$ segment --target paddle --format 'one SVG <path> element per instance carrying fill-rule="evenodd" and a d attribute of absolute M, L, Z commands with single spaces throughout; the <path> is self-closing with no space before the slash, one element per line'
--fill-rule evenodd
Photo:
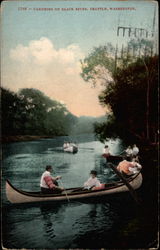
<path fill-rule="evenodd" d="M 94 148 L 89 148 L 79 147 L 79 149 L 85 149 L 90 150 L 94 150 Z"/>
<path fill-rule="evenodd" d="M 65 189 L 63 183 L 61 179 L 58 180 L 61 182 L 62 187 L 64 190 L 66 197 L 68 201 L 69 202 L 70 202 L 69 198 Z M 55 174 L 56 174 L 54 170 L 53 172 Z"/>
<path fill-rule="evenodd" d="M 140 205 L 141 200 L 139 198 L 137 195 L 137 194 L 130 184 L 129 184 L 127 180 L 117 169 L 112 163 L 108 163 L 108 166 L 112 168 L 112 169 L 118 176 L 128 188 L 131 195 L 134 199 L 136 202 L 136 203 Z"/>
<path fill-rule="evenodd" d="M 123 155 L 125 152 L 125 150 L 124 150 L 120 153 L 119 154 L 119 155 Z"/>
<path fill-rule="evenodd" d="M 64 186 L 63 183 L 61 179 L 58 180 L 60 181 L 65 193 L 66 197 L 68 201 L 69 202 L 70 202 L 69 198 L 65 189 L 64 190 Z"/>

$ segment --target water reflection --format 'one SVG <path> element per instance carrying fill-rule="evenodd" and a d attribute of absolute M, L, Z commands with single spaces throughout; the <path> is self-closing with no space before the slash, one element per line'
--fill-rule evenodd
<path fill-rule="evenodd" d="M 57 207 L 49 207 L 45 205 L 40 207 L 40 209 L 43 220 L 44 237 L 48 239 L 48 241 L 53 242 L 52 240 L 54 239 L 54 247 L 58 248 L 62 247 L 67 248 L 70 246 L 78 247 L 78 243 L 79 239 L 90 233 L 91 231 L 94 232 L 94 237 L 97 231 L 99 232 L 105 229 L 110 230 L 116 217 L 116 215 L 111 211 L 109 203 L 97 203 L 93 202 L 89 203 L 83 202 L 84 203 L 76 202 L 71 203 L 66 203 L 61 205 Z"/>
<path fill-rule="evenodd" d="M 55 222 L 55 218 L 54 218 L 56 214 L 60 211 L 60 206 L 50 207 L 50 208 L 46 205 L 41 205 L 40 207 L 40 211 L 42 216 L 43 222 L 44 223 L 43 226 L 44 237 L 46 238 L 46 236 L 48 240 L 52 239 L 52 238 L 56 237 L 55 229 L 54 228 Z M 61 208 L 63 206 L 62 204 Z"/>

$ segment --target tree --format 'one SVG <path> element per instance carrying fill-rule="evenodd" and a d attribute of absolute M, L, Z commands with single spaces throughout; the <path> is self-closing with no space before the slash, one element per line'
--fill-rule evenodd
<path fill-rule="evenodd" d="M 112 81 L 112 74 L 114 71 L 115 63 L 114 58 L 115 48 L 109 43 L 105 46 L 95 47 L 93 50 L 83 61 L 81 59 L 81 65 L 82 71 L 81 75 L 84 80 L 88 82 L 90 82 L 95 86 L 99 81 L 101 84 L 105 84 L 111 81 Z"/>
<path fill-rule="evenodd" d="M 77 120 L 77 118 L 68 111 L 64 105 L 55 100 L 53 100 L 46 96 L 40 91 L 36 89 L 30 88 L 32 89 L 22 89 L 17 93 L 12 92 L 8 90 L 4 89 L 1 90 L 2 94 L 2 135 L 37 135 L 67 135 L 70 131 L 71 127 L 74 125 Z"/>
<path fill-rule="evenodd" d="M 145 141 L 147 139 L 148 141 L 153 142 L 158 129 L 158 92 L 158 57 L 153 57 L 145 58 L 145 67 L 143 60 L 139 59 L 134 63 L 130 64 L 127 68 L 118 70 L 114 77 L 115 82 L 109 84 L 105 91 L 101 94 L 100 101 L 106 105 L 110 105 L 114 118 L 111 123 L 106 126 L 107 131 L 105 130 L 110 135 L 109 129 L 117 133 L 117 135 L 124 139 L 131 140 L 141 140 Z M 148 87 L 147 81 L 149 76 L 150 83 L 149 96 L 149 101 L 150 105 L 148 106 L 146 102 Z M 149 124 L 146 130 L 147 119 L 148 119 Z M 148 112 L 148 117 L 146 117 L 146 112 Z M 148 70 L 148 74 L 146 71 L 146 66 Z M 148 135 L 148 130 L 149 128 L 149 138 Z M 98 132 L 98 128 L 95 130 Z"/>
<path fill-rule="evenodd" d="M 5 135 L 12 135 L 19 134 L 17 133 L 23 134 L 24 130 L 23 123 L 25 119 L 25 112 L 24 114 L 25 106 L 25 102 L 19 98 L 19 96 L 15 93 L 7 89 L 1 88 L 1 101 L 2 121 L 2 134 Z"/>
<path fill-rule="evenodd" d="M 158 83 L 158 56 L 147 56 L 151 51 L 151 47 L 152 43 L 147 43 L 145 40 L 140 42 L 142 50 L 141 57 L 134 57 L 128 54 L 127 53 L 127 48 L 124 49 L 122 58 L 118 61 L 116 70 L 113 69 L 114 61 L 110 60 L 111 56 L 108 56 L 104 47 L 99 50 L 96 48 L 90 55 L 88 60 L 88 56 L 82 66 L 82 76 L 86 81 L 90 81 L 95 85 L 99 81 L 96 79 L 103 79 L 105 82 L 105 89 L 99 97 L 101 104 L 110 107 L 110 118 L 107 124 L 97 125 L 95 128 L 96 134 L 99 134 L 102 140 L 110 136 L 112 137 L 119 136 L 123 139 L 134 140 L 144 140 L 146 139 L 153 142 L 153 138 L 156 138 L 157 130 L 157 119 L 158 113 L 157 109 L 158 105 L 157 97 Z M 110 75 L 112 79 L 108 80 L 106 71 L 102 70 L 96 71 L 97 66 L 102 69 L 105 67 L 110 70 Z M 134 49 L 138 48 L 139 44 L 132 40 L 128 45 L 128 47 L 134 45 Z M 100 60 L 104 57 L 101 63 Z M 102 57 L 98 56 L 102 54 Z M 111 63 L 113 67 L 110 67 Z M 153 118 L 153 112 L 155 116 Z M 116 55 L 115 58 L 117 60 Z"/>
<path fill-rule="evenodd" d="M 68 134 L 71 127 L 74 123 L 76 119 L 75 118 L 66 108 L 63 104 L 46 96 L 40 91 L 36 89 L 24 89 L 20 90 L 19 95 L 27 103 L 26 108 L 28 114 L 28 118 L 27 125 L 29 129 L 33 129 L 34 133 L 38 134 L 42 134 L 43 133 L 47 135 L 64 135 Z"/>

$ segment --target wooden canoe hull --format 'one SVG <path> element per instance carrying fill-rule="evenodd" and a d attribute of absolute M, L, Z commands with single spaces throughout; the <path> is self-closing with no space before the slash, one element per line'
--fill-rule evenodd
<path fill-rule="evenodd" d="M 103 155 L 102 156 L 107 159 L 107 162 L 118 161 L 122 161 L 123 160 L 123 156 L 119 155 L 115 156 L 114 155 L 110 155 L 106 156 L 105 154 Z"/>
<path fill-rule="evenodd" d="M 82 199 L 105 196 L 111 194 L 119 193 L 128 191 L 128 189 L 123 183 L 116 185 L 113 187 L 111 187 L 101 190 L 75 192 L 71 193 L 71 189 L 67 189 L 66 191 L 67 193 L 67 197 L 65 192 L 59 195 L 51 195 L 53 194 L 47 195 L 39 195 L 34 192 L 28 192 L 20 190 L 19 190 L 14 187 L 7 180 L 6 183 L 6 195 L 8 200 L 12 203 L 30 203 L 39 202 L 54 201 L 58 201 L 75 200 Z M 141 186 L 142 182 L 142 177 L 141 173 L 139 173 L 129 182 L 133 189 L 137 189 Z"/>

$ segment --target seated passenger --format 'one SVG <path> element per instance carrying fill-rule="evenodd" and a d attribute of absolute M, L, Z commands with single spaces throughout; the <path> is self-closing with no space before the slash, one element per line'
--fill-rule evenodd
<path fill-rule="evenodd" d="M 131 146 L 127 146 L 129 147 L 125 150 L 127 156 L 132 156 L 133 152 Z"/>
<path fill-rule="evenodd" d="M 140 164 L 135 161 L 129 162 L 131 161 L 124 160 L 120 162 L 117 168 L 117 170 L 118 170 L 123 174 L 127 176 L 129 176 L 133 174 L 138 173 L 142 167 Z"/>
<path fill-rule="evenodd" d="M 67 148 L 67 142 L 64 142 L 63 147 L 63 149 Z"/>
<path fill-rule="evenodd" d="M 42 174 L 40 182 L 41 192 L 45 194 L 53 194 L 60 193 L 64 190 L 63 188 L 58 186 L 58 184 L 57 180 L 61 178 L 61 176 L 53 177 L 51 175 L 52 170 L 52 166 L 46 166 L 46 171 Z"/>
<path fill-rule="evenodd" d="M 137 144 L 134 144 L 132 149 L 133 153 L 133 157 L 137 157 L 136 158 L 138 161 L 139 148 L 135 145 Z"/>
<path fill-rule="evenodd" d="M 103 155 L 102 156 L 106 158 L 110 156 L 111 155 L 110 152 L 108 144 L 107 146 L 106 144 L 103 150 Z"/>
<path fill-rule="evenodd" d="M 142 168 L 142 167 L 139 163 L 137 159 L 137 157 L 135 157 L 132 159 L 133 160 L 131 161 L 136 163 L 135 166 L 133 166 L 130 170 L 130 168 L 128 169 L 134 173 L 132 174 L 135 174 L 139 172 Z"/>
<path fill-rule="evenodd" d="M 66 148 L 70 147 L 71 145 L 71 143 L 69 142 L 66 143 Z"/>
<path fill-rule="evenodd" d="M 98 180 L 96 176 L 97 176 L 97 171 L 93 170 L 90 172 L 91 177 L 84 183 L 84 189 L 91 189 L 95 187 L 100 187 L 101 185 L 100 181 Z"/>

